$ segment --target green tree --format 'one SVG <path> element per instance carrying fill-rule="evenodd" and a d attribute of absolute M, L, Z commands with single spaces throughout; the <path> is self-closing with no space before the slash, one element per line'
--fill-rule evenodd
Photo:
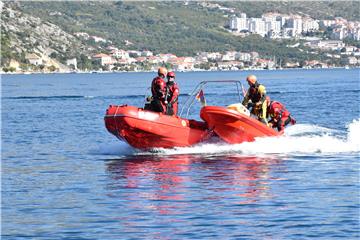
<path fill-rule="evenodd" d="M 58 69 L 53 65 L 52 65 L 48 67 L 48 69 L 50 72 L 54 72 Z"/>
<path fill-rule="evenodd" d="M 42 65 L 38 65 L 38 67 L 42 72 L 45 68 L 45 65 L 41 64 Z"/>
<path fill-rule="evenodd" d="M 347 45 L 351 45 L 356 47 L 359 48 L 360 48 L 360 42 L 359 40 L 355 40 L 349 37 L 348 37 L 344 39 L 344 41 Z"/>
<path fill-rule="evenodd" d="M 82 54 L 78 57 L 77 58 L 77 67 L 82 70 L 89 70 L 93 69 L 93 65 L 92 60 L 87 57 L 86 55 Z"/>
<path fill-rule="evenodd" d="M 59 58 L 58 57 L 58 53 L 54 52 L 52 52 L 49 57 L 55 59 Z"/>

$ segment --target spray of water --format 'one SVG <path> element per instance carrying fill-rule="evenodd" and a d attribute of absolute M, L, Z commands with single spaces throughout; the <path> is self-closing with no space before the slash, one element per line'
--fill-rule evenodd
<path fill-rule="evenodd" d="M 124 142 L 119 141 L 108 144 L 104 144 L 99 146 L 98 150 L 96 150 L 96 153 L 101 155 L 105 155 L 124 156 L 128 156 L 136 154 L 138 151 L 126 143 Z"/>

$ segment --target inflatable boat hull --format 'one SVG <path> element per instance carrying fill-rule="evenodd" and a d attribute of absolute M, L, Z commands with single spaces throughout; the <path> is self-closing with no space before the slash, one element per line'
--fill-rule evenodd
<path fill-rule="evenodd" d="M 155 112 L 145 110 L 132 106 L 123 105 L 121 106 L 109 106 L 104 119 L 107 130 L 121 140 L 126 142 L 133 147 L 140 149 L 163 148 L 184 147 L 193 145 L 209 138 L 211 134 L 207 127 L 206 123 L 198 121 L 185 119 L 175 116 L 170 116 Z"/>
<path fill-rule="evenodd" d="M 206 106 L 201 109 L 200 116 L 208 125 L 208 127 L 212 130 L 222 139 L 228 143 L 234 144 L 238 143 L 255 141 L 253 140 L 258 137 L 278 136 L 280 134 L 278 132 L 262 123 L 256 119 L 249 117 L 234 110 L 223 107 L 213 106 Z"/>

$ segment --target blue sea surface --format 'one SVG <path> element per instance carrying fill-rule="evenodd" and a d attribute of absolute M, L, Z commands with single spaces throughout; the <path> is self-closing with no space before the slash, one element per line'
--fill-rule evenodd
<path fill-rule="evenodd" d="M 359 168 L 360 140 L 360 82 L 359 69 L 328 69 L 324 70 L 307 70 L 204 72 L 177 73 L 177 81 L 180 87 L 180 108 L 195 86 L 201 81 L 226 79 L 241 80 L 246 88 L 245 77 L 253 72 L 265 86 L 270 97 L 283 103 L 297 120 L 297 124 L 286 129 L 284 137 L 261 138 L 251 143 L 230 145 L 220 141 L 203 143 L 188 148 L 158 149 L 151 151 L 139 151 L 118 140 L 105 129 L 103 117 L 109 104 L 126 104 L 142 107 L 154 73 L 53 74 L 2 75 L 2 129 L 1 239 L 360 239 L 360 173 Z M 208 103 L 224 106 L 239 101 L 236 97 L 234 88 L 220 84 L 203 89 Z M 195 102 L 188 118 L 199 119 L 200 104 Z"/>

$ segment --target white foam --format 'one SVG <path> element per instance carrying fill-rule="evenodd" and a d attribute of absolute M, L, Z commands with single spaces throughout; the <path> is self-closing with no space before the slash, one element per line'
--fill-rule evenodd
<path fill-rule="evenodd" d="M 162 149 L 162 154 L 217 154 L 236 153 L 262 155 L 265 154 L 311 154 L 360 153 L 360 143 L 359 139 L 360 133 L 360 119 L 358 119 L 349 124 L 348 127 L 347 135 L 343 136 L 337 134 L 342 131 L 322 127 L 314 125 L 300 124 L 292 126 L 285 130 L 286 134 L 283 136 L 278 137 L 260 138 L 253 142 L 245 142 L 241 144 L 231 144 L 221 143 L 201 144 L 191 147 L 186 148 Z"/>
<path fill-rule="evenodd" d="M 96 152 L 97 154 L 106 155 L 113 155 L 117 156 L 126 155 L 133 155 L 137 150 L 133 148 L 129 145 L 127 143 L 120 141 L 116 141 L 118 142 L 108 144 L 104 144 L 100 145 L 98 150 Z"/>
<path fill-rule="evenodd" d="M 309 134 L 313 135 L 316 134 L 330 134 L 337 133 L 340 131 L 338 130 L 332 129 L 319 126 L 315 125 L 307 124 L 295 124 L 297 125 L 293 125 L 286 128 L 285 133 L 286 136 L 296 136 L 300 135 L 303 136 Z"/>
<path fill-rule="evenodd" d="M 359 150 L 360 147 L 360 119 L 356 120 L 352 120 L 354 121 L 347 126 L 348 130 L 348 136 L 347 134 L 348 141 L 352 144 L 356 145 Z"/>

